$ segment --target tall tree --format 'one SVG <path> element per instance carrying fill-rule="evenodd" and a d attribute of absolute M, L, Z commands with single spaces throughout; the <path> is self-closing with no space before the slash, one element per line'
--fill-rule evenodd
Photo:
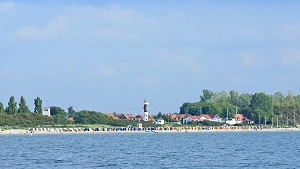
<path fill-rule="evenodd" d="M 68 119 L 67 120 L 68 115 L 66 111 L 65 113 L 65 110 L 59 107 L 54 106 L 50 108 L 50 112 L 54 119 L 54 122 L 58 124 L 66 124 Z"/>
<path fill-rule="evenodd" d="M 160 110 L 157 116 L 158 119 L 162 117 L 162 114 Z"/>
<path fill-rule="evenodd" d="M 34 107 L 35 105 L 34 111 L 35 113 L 42 114 L 43 111 L 42 106 L 42 101 L 38 96 L 35 100 L 34 98 Z"/>
<path fill-rule="evenodd" d="M 214 94 L 211 90 L 205 89 L 203 89 L 202 93 L 203 91 L 203 95 L 201 97 L 200 95 L 200 100 L 201 102 L 210 101 L 213 99 Z"/>
<path fill-rule="evenodd" d="M 251 107 L 253 112 L 254 112 L 253 117 L 257 120 L 259 119 L 259 115 L 261 118 L 265 116 L 268 118 L 272 115 L 273 111 L 273 103 L 271 97 L 267 95 L 264 93 L 255 93 L 252 97 L 250 107 Z"/>
<path fill-rule="evenodd" d="M 0 101 L 0 114 L 3 114 L 4 112 L 4 106 Z"/>
<path fill-rule="evenodd" d="M 21 96 L 18 110 L 19 113 L 29 113 L 30 111 L 27 105 L 26 104 L 25 98 L 22 96 Z"/>
<path fill-rule="evenodd" d="M 15 102 L 15 100 L 14 96 L 11 96 L 9 102 L 8 103 L 8 107 L 6 109 L 6 113 L 9 114 L 16 114 L 17 110 L 17 102 Z"/>
<path fill-rule="evenodd" d="M 74 116 L 76 112 L 73 108 L 73 106 L 70 106 L 68 109 L 68 117 L 71 118 L 69 117 L 74 117 Z"/>

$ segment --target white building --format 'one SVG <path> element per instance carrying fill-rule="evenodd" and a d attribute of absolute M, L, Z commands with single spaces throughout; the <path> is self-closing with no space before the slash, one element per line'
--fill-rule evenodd
<path fill-rule="evenodd" d="M 187 124 L 188 122 L 199 121 L 203 121 L 205 120 L 217 122 L 222 122 L 222 118 L 220 117 L 216 114 L 203 114 L 199 116 L 189 116 L 183 119 L 183 124 Z"/>
<path fill-rule="evenodd" d="M 51 116 L 50 111 L 50 107 L 46 107 L 42 109 L 44 110 L 43 111 L 42 114 L 47 116 Z"/>
<path fill-rule="evenodd" d="M 148 104 L 149 104 L 146 98 L 145 97 L 144 104 L 144 121 L 148 121 L 149 120 L 148 113 Z"/>
<path fill-rule="evenodd" d="M 142 123 L 137 123 L 137 128 L 138 130 L 142 130 L 143 126 L 142 128 Z"/>
<path fill-rule="evenodd" d="M 162 119 L 155 119 L 153 123 L 156 124 L 164 125 L 164 120 Z"/>

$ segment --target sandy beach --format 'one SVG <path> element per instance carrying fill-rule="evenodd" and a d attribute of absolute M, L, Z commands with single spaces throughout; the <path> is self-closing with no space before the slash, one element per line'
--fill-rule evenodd
<path fill-rule="evenodd" d="M 273 128 L 271 129 L 265 129 L 259 130 L 261 129 L 256 130 L 252 129 L 222 129 L 202 130 L 190 130 L 192 129 L 177 131 L 179 130 L 161 130 L 155 132 L 159 133 L 176 133 L 180 132 L 182 133 L 191 132 L 195 133 L 196 132 L 200 133 L 207 132 L 299 132 L 300 130 L 300 129 L 296 128 Z M 49 131 L 35 131 L 31 134 L 79 134 L 105 134 L 105 133 L 110 134 L 117 133 L 115 134 L 130 133 L 140 133 L 138 134 L 147 133 L 153 133 L 153 131 L 126 131 L 72 131 L 51 131 L 47 130 Z M 30 131 L 23 129 L 10 129 L 12 130 L 8 130 L 0 131 L 0 135 L 25 135 L 23 134 L 31 135 Z"/>

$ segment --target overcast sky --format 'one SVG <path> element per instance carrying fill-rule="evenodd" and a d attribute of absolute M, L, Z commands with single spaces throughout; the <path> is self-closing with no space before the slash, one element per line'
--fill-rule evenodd
<path fill-rule="evenodd" d="M 43 101 L 43 106 L 59 106 L 65 109 L 71 105 L 77 110 L 87 109 L 105 112 L 130 113 L 136 114 L 143 113 L 143 101 L 146 96 L 149 101 L 149 110 L 150 114 L 177 112 L 182 103 L 198 101 L 203 88 L 215 91 L 229 91 L 233 89 L 241 93 L 245 92 L 252 93 L 264 91 L 269 94 L 279 91 L 286 93 L 290 90 L 295 94 L 300 94 L 300 80 L 299 76 L 300 64 L 300 32 L 299 1 L 288 1 L 266 0 L 224 1 L 220 0 L 212 1 L 141 0 L 131 1 L 83 1 L 78 0 L 64 1 L 30 1 L 21 0 L 8 2 L 0 0 L 0 101 L 6 106 L 10 96 L 14 95 L 19 103 L 21 94 L 25 97 L 29 106 L 33 111 L 33 99 L 39 95 Z"/>

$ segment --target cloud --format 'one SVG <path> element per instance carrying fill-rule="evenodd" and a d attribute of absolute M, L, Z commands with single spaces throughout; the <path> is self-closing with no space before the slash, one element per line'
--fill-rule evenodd
<path fill-rule="evenodd" d="M 244 66 L 248 66 L 252 65 L 255 61 L 255 56 L 247 52 L 241 52 L 240 55 L 242 58 L 243 64 Z"/>
<path fill-rule="evenodd" d="M 191 71 L 197 73 L 201 71 L 201 67 L 199 59 L 197 56 L 192 56 L 180 55 L 175 58 L 182 66 Z"/>
<path fill-rule="evenodd" d="M 94 32 L 95 36 L 108 39 L 112 39 L 125 40 L 138 40 L 139 38 L 138 36 L 129 34 L 129 33 L 122 32 L 117 30 L 101 29 L 103 30 L 98 30 Z"/>
<path fill-rule="evenodd" d="M 98 8 L 94 9 L 96 10 L 101 14 L 98 16 L 105 18 L 106 20 L 115 21 L 122 24 L 134 24 L 138 22 L 142 21 L 140 17 L 142 15 L 136 11 L 132 9 L 121 9 L 119 5 L 113 2 L 111 8 L 107 9 L 103 8 Z"/>
<path fill-rule="evenodd" d="M 66 30 L 66 17 L 62 16 L 59 16 L 61 17 L 57 17 L 54 21 L 53 19 L 47 26 L 39 28 L 30 26 L 24 27 L 17 32 L 17 36 L 19 37 L 26 38 L 31 38 L 38 39 L 51 37 L 59 35 Z"/>
<path fill-rule="evenodd" d="M 298 49 L 288 49 L 284 51 L 283 52 L 282 57 L 283 61 L 288 62 L 300 62 L 300 50 Z"/>
<path fill-rule="evenodd" d="M 0 2 L 0 13 L 2 11 L 6 11 L 12 9 L 15 5 L 15 3 L 11 2 Z"/>
<path fill-rule="evenodd" d="M 52 6 L 41 6 L 37 5 L 27 4 L 22 5 L 25 11 L 29 10 L 34 12 L 38 8 L 44 8 L 42 9 L 49 12 L 50 16 L 55 11 L 62 13 L 59 17 L 55 18 L 49 22 L 49 24 L 42 27 L 40 26 L 30 25 L 22 27 L 17 33 L 17 36 L 21 38 L 30 38 L 37 39 L 48 38 L 67 34 L 69 38 L 70 37 L 76 37 L 93 38 L 98 37 L 107 39 L 120 40 L 139 40 L 138 30 L 144 30 L 140 27 L 145 27 L 146 23 L 152 22 L 140 13 L 132 9 L 126 9 L 122 8 L 118 5 L 113 3 L 110 7 L 103 7 L 87 5 L 82 5 L 74 4 L 70 6 L 62 5 L 58 6 L 54 10 Z M 37 23 L 44 18 L 37 17 Z"/>
<path fill-rule="evenodd" d="M 117 70 L 113 67 L 105 64 L 101 64 L 100 69 L 100 74 L 107 76 L 105 77 L 110 77 L 117 74 Z"/>

